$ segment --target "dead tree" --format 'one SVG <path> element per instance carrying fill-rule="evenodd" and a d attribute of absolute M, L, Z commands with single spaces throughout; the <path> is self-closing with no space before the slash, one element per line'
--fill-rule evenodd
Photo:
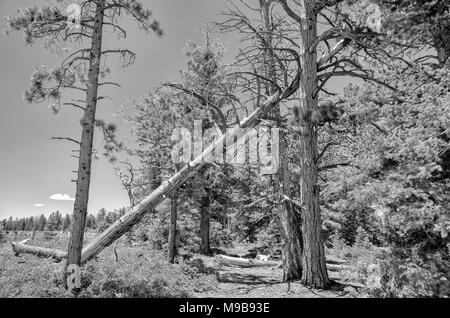
<path fill-rule="evenodd" d="M 133 190 L 135 185 L 135 177 L 133 165 L 129 162 L 120 161 L 120 163 L 126 165 L 127 172 L 125 173 L 118 167 L 115 168 L 116 175 L 119 177 L 121 184 L 123 188 L 127 193 L 129 201 L 129 206 L 131 210 L 136 204 Z M 127 241 L 130 246 L 132 246 L 132 229 L 127 233 Z"/>
<path fill-rule="evenodd" d="M 217 25 L 222 32 L 238 32 L 247 43 L 237 60 L 236 66 L 248 66 L 252 71 L 235 73 L 242 78 L 240 85 L 244 93 L 251 93 L 255 101 L 255 108 L 259 106 L 265 95 L 271 95 L 280 90 L 282 85 L 286 85 L 290 70 L 288 66 L 291 55 L 285 48 L 292 45 L 280 37 L 278 26 L 280 22 L 273 13 L 275 0 L 258 0 L 258 5 L 250 5 L 245 1 L 240 2 L 246 5 L 242 8 L 252 11 L 248 13 L 232 3 L 227 11 L 223 13 L 225 20 Z M 279 128 L 279 169 L 272 178 L 273 190 L 277 194 L 278 217 L 283 244 L 283 280 L 287 281 L 302 278 L 302 249 L 301 220 L 298 206 L 292 204 L 290 199 L 293 194 L 290 179 L 288 151 L 288 133 L 284 124 L 280 104 L 264 117 L 264 124 Z M 258 16 L 255 22 L 250 16 Z"/>

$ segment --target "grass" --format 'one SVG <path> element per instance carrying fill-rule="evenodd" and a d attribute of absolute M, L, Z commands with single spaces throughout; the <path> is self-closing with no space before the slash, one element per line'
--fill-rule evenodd
<path fill-rule="evenodd" d="M 389 251 L 384 248 L 380 248 L 370 244 L 360 245 L 356 244 L 352 246 L 349 246 L 340 241 L 334 242 L 333 248 L 326 248 L 326 254 L 339 259 L 345 260 L 347 268 L 336 273 L 337 275 L 335 279 L 344 284 L 352 285 L 360 288 L 359 292 L 367 296 L 374 293 L 377 290 L 381 288 L 381 281 L 382 277 L 381 266 L 381 261 L 385 258 Z"/>
<path fill-rule="evenodd" d="M 119 241 L 118 247 L 112 246 L 106 249 L 94 260 L 88 263 L 82 270 L 82 280 L 83 290 L 79 297 L 115 297 L 119 298 L 134 297 L 151 297 L 155 298 L 188 297 L 195 293 L 207 291 L 213 289 L 217 283 L 214 275 L 200 272 L 186 263 L 174 264 L 168 264 L 163 252 L 153 250 L 147 245 L 129 247 Z M 0 246 L 0 297 L 43 298 L 73 297 L 70 293 L 66 292 L 62 283 L 63 263 L 59 263 L 29 255 L 14 256 L 10 243 L 2 242 Z M 39 233 L 30 244 L 53 248 L 66 249 L 68 237 L 61 237 L 50 240 L 44 239 L 43 233 Z M 16 240 L 22 240 L 24 236 L 22 232 L 22 237 L 18 236 Z M 88 239 L 96 235 L 89 232 Z M 115 247 L 117 254 L 117 261 L 116 258 Z"/>

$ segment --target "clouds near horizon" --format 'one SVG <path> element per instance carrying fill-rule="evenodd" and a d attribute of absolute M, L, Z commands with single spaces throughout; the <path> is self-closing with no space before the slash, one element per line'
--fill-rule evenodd
<path fill-rule="evenodd" d="M 49 195 L 49 199 L 53 200 L 62 201 L 74 201 L 75 199 L 70 197 L 70 195 L 66 193 L 64 194 L 54 194 L 50 196 Z"/>

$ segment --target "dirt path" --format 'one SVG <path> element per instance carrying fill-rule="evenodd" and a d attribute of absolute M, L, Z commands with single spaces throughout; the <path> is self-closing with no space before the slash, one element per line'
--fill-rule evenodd
<path fill-rule="evenodd" d="M 282 283 L 282 269 L 275 267 L 263 267 L 245 268 L 229 266 L 223 266 L 220 268 L 216 268 L 216 275 L 218 282 L 216 289 L 208 292 L 195 294 L 194 297 L 207 298 L 281 298 L 337 298 L 358 297 L 356 289 L 351 287 L 345 287 L 334 288 L 325 291 L 306 288 L 298 282 Z M 335 274 L 330 273 L 332 279 L 338 280 Z"/>

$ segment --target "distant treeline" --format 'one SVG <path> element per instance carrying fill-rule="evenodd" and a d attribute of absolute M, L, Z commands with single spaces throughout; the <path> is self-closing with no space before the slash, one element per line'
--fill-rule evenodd
<path fill-rule="evenodd" d="M 72 223 L 72 217 L 68 214 L 63 214 L 58 211 L 53 212 L 47 217 L 43 214 L 39 216 L 20 218 L 15 218 L 11 217 L 0 221 L 0 230 L 7 231 L 64 231 L 69 230 Z M 125 208 L 108 212 L 103 207 L 96 215 L 89 213 L 86 220 L 86 229 L 97 229 L 102 230 L 114 222 L 124 214 L 126 210 Z"/>

